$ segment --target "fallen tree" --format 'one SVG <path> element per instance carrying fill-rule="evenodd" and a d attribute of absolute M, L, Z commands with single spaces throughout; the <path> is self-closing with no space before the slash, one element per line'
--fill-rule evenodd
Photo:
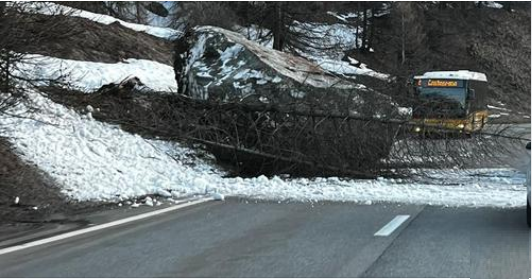
<path fill-rule="evenodd" d="M 366 88 L 362 85 L 342 79 L 324 70 L 318 65 L 303 58 L 271 49 L 246 39 L 240 34 L 216 27 L 202 27 L 180 40 L 190 47 L 183 53 L 177 53 L 176 75 L 181 92 L 196 100 L 202 100 L 208 108 L 200 120 L 204 129 L 198 130 L 193 137 L 209 142 L 210 151 L 220 160 L 233 164 L 239 173 L 258 174 L 329 175 L 354 174 L 365 176 L 376 173 L 380 160 L 387 157 L 392 146 L 397 126 L 382 124 L 382 120 L 398 116 L 389 97 Z"/>

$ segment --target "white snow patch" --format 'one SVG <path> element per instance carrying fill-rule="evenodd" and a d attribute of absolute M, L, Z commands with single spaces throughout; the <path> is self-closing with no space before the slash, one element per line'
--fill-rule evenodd
<path fill-rule="evenodd" d="M 500 9 L 504 7 L 503 5 L 494 1 L 481 1 L 481 4 L 486 7 L 491 8 Z M 475 1 L 475 4 L 479 5 L 478 4 L 479 1 Z"/>
<path fill-rule="evenodd" d="M 399 115 L 408 116 L 412 116 L 413 110 L 413 108 L 411 107 L 400 107 L 398 106 L 397 108 Z"/>
<path fill-rule="evenodd" d="M 336 18 L 345 23 L 349 23 L 349 19 L 354 18 L 358 18 L 358 14 L 356 13 L 338 14 L 337 12 L 329 11 L 326 13 Z"/>
<path fill-rule="evenodd" d="M 103 24 L 108 25 L 116 22 L 125 27 L 138 32 L 144 32 L 153 36 L 165 39 L 173 39 L 179 36 L 181 32 L 174 29 L 146 25 L 127 22 L 113 17 L 111 16 L 99 14 L 73 8 L 50 2 L 44 2 L 32 1 L 24 2 L 20 1 L 23 11 L 27 13 L 34 13 L 48 15 L 67 15 L 67 16 L 83 18 Z"/>
<path fill-rule="evenodd" d="M 148 60 L 134 59 L 128 59 L 120 63 L 109 63 L 81 61 L 57 58 L 34 54 L 26 56 L 17 66 L 20 71 L 16 73 L 19 76 L 35 79 L 42 80 L 43 85 L 46 85 L 46 80 L 53 80 L 58 79 L 74 87 L 83 91 L 90 91 L 98 89 L 103 85 L 111 83 L 117 83 L 130 76 L 136 76 L 148 87 L 157 91 L 169 91 L 173 92 L 177 91 L 177 87 L 174 76 L 174 72 L 172 67 L 164 64 Z"/>
<path fill-rule="evenodd" d="M 488 109 L 497 110 L 502 111 L 511 112 L 511 110 L 506 108 L 496 106 L 492 105 L 487 105 Z"/>
<path fill-rule="evenodd" d="M 223 201 L 225 200 L 225 196 L 223 194 L 217 193 L 213 193 L 215 194 L 212 194 L 213 199 L 217 201 Z"/>
<path fill-rule="evenodd" d="M 152 207 L 154 206 L 154 202 L 151 197 L 149 197 L 149 196 L 145 198 L 144 203 L 146 205 Z"/>

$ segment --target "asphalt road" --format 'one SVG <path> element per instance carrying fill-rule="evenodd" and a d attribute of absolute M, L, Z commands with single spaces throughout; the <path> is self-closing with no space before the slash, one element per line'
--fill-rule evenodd
<path fill-rule="evenodd" d="M 492 278 L 530 278 L 530 231 L 525 221 L 526 209 L 505 210 L 484 208 L 480 209 L 452 208 L 390 204 L 358 205 L 347 203 L 325 203 L 312 205 L 307 203 L 265 203 L 230 199 L 223 202 L 209 202 L 142 221 L 91 233 L 81 236 L 0 256 L 0 276 L 5 277 L 305 277 L 451 277 Z M 373 235 L 398 215 L 410 215 L 409 219 L 387 237 Z"/>

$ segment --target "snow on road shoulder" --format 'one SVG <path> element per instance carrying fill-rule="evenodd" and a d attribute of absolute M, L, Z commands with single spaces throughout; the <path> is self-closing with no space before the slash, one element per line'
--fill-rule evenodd
<path fill-rule="evenodd" d="M 387 179 L 365 180 L 343 180 L 336 178 L 297 179 L 286 181 L 275 177 L 271 179 L 264 177 L 249 179 L 227 179 L 223 181 L 223 186 L 217 189 L 222 194 L 269 200 L 287 200 L 316 202 L 323 201 L 353 202 L 367 204 L 379 202 L 386 202 L 444 206 L 491 207 L 520 207 L 526 204 L 526 189 L 523 185 L 524 181 L 524 176 L 509 169 L 499 169 L 493 170 L 485 169 L 483 170 L 466 170 L 458 171 L 448 170 L 436 172 L 432 178 L 445 177 L 445 183 L 436 179 L 429 179 L 421 181 Z M 470 178 L 464 181 L 464 177 Z"/>
<path fill-rule="evenodd" d="M 356 180 L 343 180 L 336 178 L 294 179 L 269 178 L 262 176 L 255 178 L 223 178 L 222 172 L 203 160 L 195 159 L 192 165 L 186 160 L 193 151 L 176 143 L 150 140 L 122 131 L 119 127 L 95 121 L 90 115 L 81 115 L 36 93 L 28 93 L 31 104 L 41 110 L 29 112 L 26 105 L 19 105 L 11 111 L 33 119 L 0 117 L 0 125 L 6 124 L 5 136 L 9 137 L 22 158 L 35 164 L 57 181 L 63 193 L 72 199 L 82 201 L 120 201 L 150 194 L 182 196 L 210 193 L 219 196 L 235 196 L 247 198 L 281 201 L 337 201 L 369 204 L 377 202 L 391 202 L 448 206 L 497 207 L 518 207 L 526 204 L 526 189 L 523 185 L 525 176 L 509 169 L 453 170 L 428 172 L 428 177 L 422 176 L 408 180 L 394 179 Z"/>
<path fill-rule="evenodd" d="M 57 58 L 34 54 L 26 56 L 24 60 L 17 65 L 18 71 L 17 75 L 22 77 L 45 81 L 50 80 L 59 79 L 73 87 L 85 91 L 90 91 L 99 89 L 102 85 L 119 82 L 129 76 L 136 76 L 148 87 L 157 91 L 166 91 L 177 92 L 177 85 L 174 76 L 173 67 L 153 61 L 132 58 L 120 63 L 109 63 L 81 61 Z"/>
<path fill-rule="evenodd" d="M 107 15 L 99 14 L 73 8 L 50 2 L 44 2 L 33 1 L 29 2 L 20 2 L 23 10 L 27 13 L 35 13 L 47 15 L 56 15 L 60 14 L 75 17 L 83 18 L 103 24 L 108 25 L 117 22 L 123 26 L 138 32 L 144 32 L 159 38 L 168 39 L 173 39 L 179 36 L 182 32 L 170 28 L 158 27 L 146 25 L 127 22 Z"/>

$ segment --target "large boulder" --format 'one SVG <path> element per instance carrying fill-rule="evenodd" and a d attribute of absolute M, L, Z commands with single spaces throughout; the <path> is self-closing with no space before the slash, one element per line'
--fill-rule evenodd
<path fill-rule="evenodd" d="M 178 69 L 178 83 L 188 87 L 183 91 L 195 99 L 230 101 L 247 101 L 252 100 L 262 103 L 274 104 L 303 103 L 326 104 L 329 111 L 333 108 L 341 109 L 342 105 L 344 110 L 336 112 L 360 115 L 382 117 L 389 114 L 393 111 L 390 99 L 351 80 L 343 79 L 325 70 L 318 65 L 303 58 L 269 48 L 247 39 L 240 34 L 220 28 L 207 26 L 198 28 L 187 39 L 188 53 Z"/>
<path fill-rule="evenodd" d="M 176 75 L 181 92 L 197 100 L 204 100 L 213 105 L 202 121 L 204 126 L 216 126 L 216 134 L 203 133 L 198 136 L 216 144 L 212 150 L 218 158 L 235 163 L 238 169 L 250 173 L 263 173 L 274 174 L 282 172 L 312 174 L 366 174 L 379 168 L 378 162 L 387 155 L 393 143 L 396 126 L 389 124 L 389 119 L 397 113 L 390 98 L 353 81 L 338 77 L 318 65 L 303 58 L 274 50 L 247 39 L 238 33 L 215 27 L 200 27 L 187 35 L 177 45 L 183 55 L 176 55 Z"/>

